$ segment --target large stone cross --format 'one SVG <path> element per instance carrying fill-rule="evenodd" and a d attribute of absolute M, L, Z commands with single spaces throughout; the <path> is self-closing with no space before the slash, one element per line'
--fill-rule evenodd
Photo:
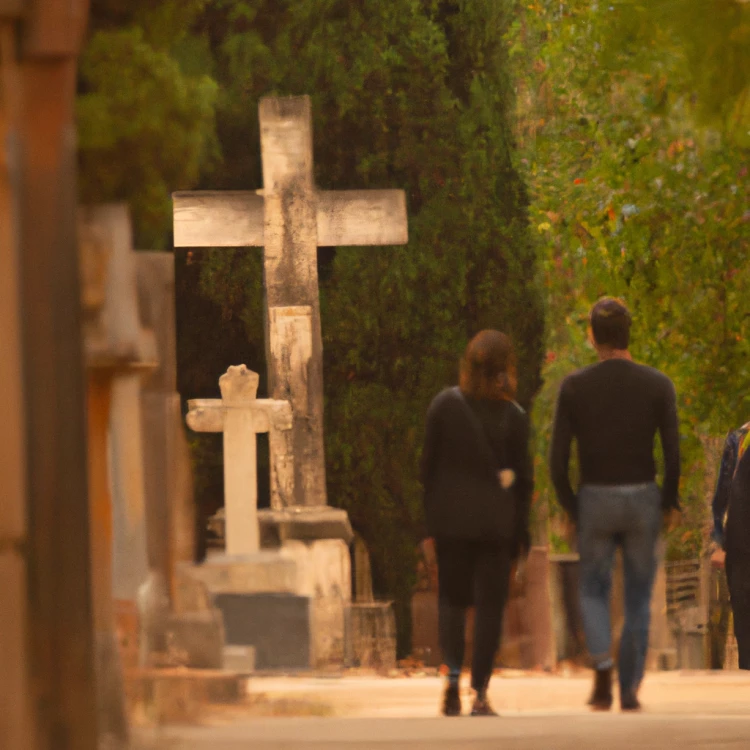
<path fill-rule="evenodd" d="M 219 381 L 222 398 L 190 400 L 186 421 L 191 429 L 198 432 L 222 432 L 224 448 L 225 535 L 227 555 L 244 555 L 258 552 L 260 547 L 257 508 L 256 434 L 269 432 L 273 451 L 275 435 L 292 428 L 292 414 L 289 402 L 256 398 L 259 379 L 258 374 L 247 369 L 245 365 L 230 367 Z"/>
<path fill-rule="evenodd" d="M 407 243 L 408 233 L 405 193 L 399 190 L 343 191 L 318 191 L 314 184 L 310 98 L 262 98 L 259 109 L 264 189 L 256 192 L 191 192 L 174 194 L 174 243 L 176 247 L 264 246 L 265 330 L 270 395 L 292 403 L 294 422 L 285 454 L 294 456 L 293 463 L 277 467 L 272 477 L 280 505 L 326 505 L 326 495 L 323 432 L 323 391 L 322 352 L 317 265 L 317 246 L 395 245 Z"/>

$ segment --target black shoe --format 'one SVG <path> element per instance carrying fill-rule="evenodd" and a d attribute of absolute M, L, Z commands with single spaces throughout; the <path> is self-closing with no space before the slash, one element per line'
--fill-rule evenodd
<path fill-rule="evenodd" d="M 634 691 L 626 691 L 621 693 L 620 701 L 621 703 L 621 710 L 624 712 L 636 712 L 641 710 L 641 705 Z"/>
<path fill-rule="evenodd" d="M 612 669 L 603 669 L 601 670 L 596 670 L 594 688 L 588 704 L 594 711 L 609 711 L 613 703 L 612 688 Z"/>
<path fill-rule="evenodd" d="M 475 699 L 470 716 L 486 716 L 497 717 L 498 715 L 491 706 L 486 697 L 478 697 Z"/>
<path fill-rule="evenodd" d="M 453 685 L 449 684 L 445 690 L 442 710 L 443 716 L 461 716 L 461 704 L 458 685 Z"/>

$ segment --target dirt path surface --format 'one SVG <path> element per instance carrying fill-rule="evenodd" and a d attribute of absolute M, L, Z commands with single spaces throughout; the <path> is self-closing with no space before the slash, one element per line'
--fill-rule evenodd
<path fill-rule="evenodd" d="M 354 677 L 317 679 L 311 678 L 257 678 L 251 681 L 248 705 L 218 708 L 201 718 L 201 726 L 184 726 L 140 731 L 138 750 L 240 750 L 285 750 L 298 747 L 303 750 L 384 748 L 417 750 L 453 748 L 511 750 L 662 750 L 673 747 L 682 750 L 723 749 L 750 750 L 750 674 L 718 672 L 714 673 L 662 673 L 649 675 L 641 693 L 645 711 L 638 715 L 592 714 L 584 706 L 590 687 L 589 677 L 496 676 L 491 687 L 491 699 L 502 718 L 436 718 L 442 681 L 432 676 L 397 679 Z M 471 706 L 467 695 L 465 709 Z"/>

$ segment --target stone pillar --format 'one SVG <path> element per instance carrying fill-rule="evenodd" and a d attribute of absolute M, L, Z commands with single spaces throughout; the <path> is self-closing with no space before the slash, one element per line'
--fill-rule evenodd
<path fill-rule="evenodd" d="M 145 483 L 149 565 L 168 586 L 170 594 L 174 594 L 174 573 L 179 563 L 192 563 L 195 555 L 195 512 L 189 449 L 184 431 L 180 397 L 177 392 L 174 257 L 172 253 L 139 251 L 136 255 L 140 312 L 143 325 L 154 332 L 157 366 L 144 377 L 141 396 L 145 474 Z"/>
<path fill-rule="evenodd" d="M 108 443 L 111 391 L 111 378 L 109 374 L 92 370 L 89 375 L 88 401 L 89 467 L 89 490 L 92 504 L 91 553 L 94 564 L 93 591 L 98 710 L 102 721 L 99 731 L 124 746 L 128 735 L 127 719 L 125 715 L 123 677 L 115 630 L 115 616 L 112 592 L 112 546 L 113 528 L 110 489 Z"/>
<path fill-rule="evenodd" d="M 269 391 L 274 399 L 306 402 L 304 411 L 298 412 L 295 405 L 291 441 L 294 458 L 294 505 L 327 505 L 323 432 L 323 394 L 322 343 L 318 288 L 317 257 L 317 202 L 313 178 L 313 161 L 310 101 L 307 97 L 295 98 L 266 98 L 261 100 L 259 111 L 262 150 L 263 154 L 264 240 L 265 251 L 264 278 L 266 301 L 266 344 L 269 375 Z M 309 307 L 308 323 L 292 323 L 292 330 L 299 351 L 296 364 L 279 344 L 279 333 L 273 308 L 287 308 L 291 306 Z"/>
<path fill-rule="evenodd" d="M 141 375 L 137 373 L 119 376 L 112 382 L 112 398 L 110 428 L 111 488 L 113 507 L 113 591 L 115 599 L 134 602 L 139 587 L 148 577 L 147 542 L 145 502 L 144 467 L 140 399 Z"/>
<path fill-rule="evenodd" d="M 142 453 L 138 403 L 139 373 L 149 361 L 148 338 L 141 329 L 138 316 L 135 272 L 128 209 L 123 203 L 81 208 L 79 215 L 79 239 L 84 281 L 84 333 L 88 379 L 89 490 L 91 501 L 91 544 L 94 616 L 97 657 L 97 685 L 101 736 L 125 745 L 128 733 L 125 714 L 122 667 L 118 636 L 129 643 L 136 654 L 135 595 L 138 584 L 132 574 L 142 575 L 146 571 L 145 519 L 143 493 Z M 130 609 L 118 622 L 120 633 L 115 632 L 116 612 L 113 589 L 124 595 Z M 118 543 L 117 579 L 113 576 L 115 539 Z M 117 412 L 112 411 L 113 392 L 117 400 Z"/>
<path fill-rule="evenodd" d="M 257 475 L 256 420 L 250 407 L 256 399 L 259 376 L 247 370 L 241 371 L 236 367 L 231 369 L 219 379 L 224 412 L 223 431 L 224 461 L 225 504 L 227 522 L 226 535 L 226 551 L 228 555 L 252 554 L 260 550 L 257 510 Z"/>

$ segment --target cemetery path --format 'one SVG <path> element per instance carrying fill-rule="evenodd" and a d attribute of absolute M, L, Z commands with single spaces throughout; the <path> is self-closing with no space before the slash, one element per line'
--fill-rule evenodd
<path fill-rule="evenodd" d="M 243 713 L 234 708 L 205 714 L 202 726 L 167 727 L 160 730 L 140 731 L 141 744 L 135 750 L 292 750 L 324 750 L 404 749 L 419 750 L 452 748 L 514 750 L 662 750 L 666 748 L 737 750 L 750 748 L 750 674 L 735 672 L 649 674 L 641 694 L 646 710 L 638 715 L 592 714 L 583 707 L 590 687 L 589 676 L 561 677 L 524 676 L 496 678 L 491 685 L 491 697 L 502 718 L 496 719 L 462 717 L 455 719 L 436 718 L 442 682 L 433 676 L 404 679 L 364 678 L 320 679 L 310 678 L 254 678 L 251 682 L 249 707 L 254 709 Z"/>
<path fill-rule="evenodd" d="M 689 750 L 738 750 L 750 747 L 750 717 L 660 716 L 645 714 L 635 716 L 586 714 L 577 716 L 556 715 L 484 719 L 466 717 L 456 719 L 260 719 L 230 727 L 171 730 L 143 746 L 143 750 L 236 750 L 248 748 L 255 750 L 325 750 L 363 750 L 367 748 L 397 750 L 459 749 L 474 750 L 630 750 L 664 750 L 671 747 Z"/>

